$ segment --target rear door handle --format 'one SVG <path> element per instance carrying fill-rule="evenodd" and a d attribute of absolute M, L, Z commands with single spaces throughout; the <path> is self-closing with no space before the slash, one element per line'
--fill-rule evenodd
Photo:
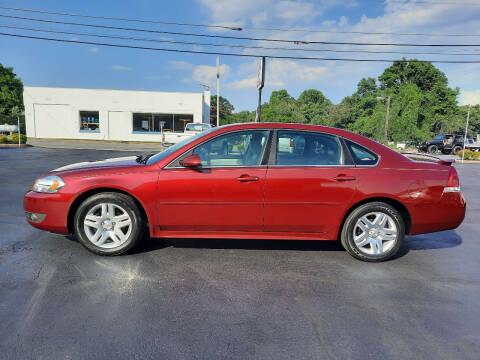
<path fill-rule="evenodd" d="M 341 182 L 346 181 L 355 181 L 356 179 L 355 177 L 346 175 L 344 174 L 340 174 L 335 177 L 334 176 L 334 180 Z"/>
<path fill-rule="evenodd" d="M 244 174 L 242 175 L 236 179 L 237 181 L 244 182 L 258 181 L 259 179 L 259 177 L 247 175 L 248 174 Z"/>

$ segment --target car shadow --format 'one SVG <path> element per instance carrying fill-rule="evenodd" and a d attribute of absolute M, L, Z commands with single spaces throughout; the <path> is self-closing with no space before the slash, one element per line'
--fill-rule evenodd
<path fill-rule="evenodd" d="M 401 247 L 397 253 L 393 258 L 394 259 L 402 257 L 410 251 L 429 250 L 443 249 L 456 247 L 462 245 L 462 238 L 458 235 L 456 231 L 452 230 L 412 236 L 406 236 L 404 241 Z"/>
<path fill-rule="evenodd" d="M 147 237 L 129 254 L 140 254 L 160 250 L 169 247 L 181 248 L 216 249 L 263 250 L 319 251 L 345 251 L 339 241 L 309 240 L 263 240 L 241 239 L 187 239 L 183 238 L 167 239 L 160 239 Z M 462 238 L 453 230 L 440 232 L 406 237 L 401 247 L 393 259 L 401 258 L 411 251 L 443 249 L 455 247 L 462 244 Z M 65 237 L 72 241 L 77 241 L 74 237 L 70 236 Z"/>
<path fill-rule="evenodd" d="M 168 247 L 183 248 L 212 249 L 225 249 L 254 250 L 281 250 L 304 251 L 343 251 L 341 244 L 336 241 L 308 241 L 286 240 L 263 240 L 241 239 L 186 239 L 182 238 L 168 239 L 160 239 L 150 238 L 142 242 L 132 253 L 137 253 L 153 251 Z"/>

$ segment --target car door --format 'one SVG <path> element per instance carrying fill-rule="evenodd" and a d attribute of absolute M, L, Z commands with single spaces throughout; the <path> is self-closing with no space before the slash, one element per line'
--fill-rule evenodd
<path fill-rule="evenodd" d="M 324 133 L 310 131 L 278 130 L 272 144 L 272 152 L 273 158 L 267 172 L 266 181 L 264 218 L 265 224 L 264 231 L 277 232 L 326 233 L 338 225 L 345 210 L 353 196 L 356 188 L 355 168 L 347 150 L 338 137 Z"/>
<path fill-rule="evenodd" d="M 263 202 L 267 155 L 265 156 L 270 130 L 255 130 L 237 131 L 222 134 L 197 146 L 163 169 L 159 175 L 158 186 L 158 223 L 161 230 L 184 231 L 263 231 Z M 196 169 L 187 168 L 180 166 L 181 159 L 192 154 L 200 155 L 202 166 Z"/>

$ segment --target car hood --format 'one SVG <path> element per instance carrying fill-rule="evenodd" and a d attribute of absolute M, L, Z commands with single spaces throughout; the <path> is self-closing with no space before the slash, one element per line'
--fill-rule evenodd
<path fill-rule="evenodd" d="M 128 157 L 111 158 L 99 161 L 91 161 L 76 163 L 68 165 L 52 170 L 53 172 L 75 170 L 83 170 L 95 168 L 115 167 L 136 166 L 141 166 L 141 164 L 136 161 L 136 156 L 130 156 Z"/>

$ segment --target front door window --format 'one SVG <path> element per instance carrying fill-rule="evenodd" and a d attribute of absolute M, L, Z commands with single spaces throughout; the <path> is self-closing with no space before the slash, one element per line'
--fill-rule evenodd
<path fill-rule="evenodd" d="M 217 137 L 195 148 L 192 154 L 198 154 L 201 159 L 203 167 L 229 167 L 236 166 L 241 167 L 252 166 L 256 166 L 260 165 L 263 155 L 269 131 L 256 130 L 254 131 L 244 131 L 231 133 Z"/>

